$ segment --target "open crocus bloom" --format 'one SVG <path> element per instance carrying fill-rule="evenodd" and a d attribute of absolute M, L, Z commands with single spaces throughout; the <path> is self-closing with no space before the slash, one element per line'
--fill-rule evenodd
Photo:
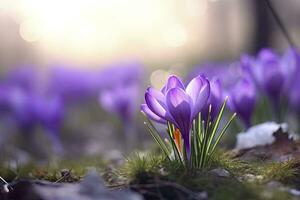
<path fill-rule="evenodd" d="M 179 130 L 182 135 L 184 142 L 186 150 L 188 157 L 190 154 L 190 131 L 192 124 L 192 122 L 202 110 L 207 103 L 210 93 L 210 84 L 208 80 L 203 76 L 198 76 L 191 80 L 189 84 L 185 87 L 182 82 L 179 78 L 173 75 L 174 76 L 170 76 L 165 86 L 159 91 L 150 86 L 145 93 L 145 100 L 146 104 L 142 104 L 141 108 L 144 113 L 151 119 L 158 122 L 162 123 L 166 123 L 168 121 L 176 126 Z"/>

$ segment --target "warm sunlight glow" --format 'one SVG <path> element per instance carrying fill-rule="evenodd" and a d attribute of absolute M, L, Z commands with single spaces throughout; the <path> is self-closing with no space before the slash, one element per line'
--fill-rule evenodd
<path fill-rule="evenodd" d="M 44 48 L 47 52 L 72 56 L 94 56 L 96 57 L 110 55 L 123 55 L 129 52 L 132 47 L 144 46 L 149 48 L 166 47 L 176 47 L 184 45 L 188 39 L 188 32 L 183 24 L 183 19 L 178 17 L 175 8 L 170 1 L 152 0 L 87 0 L 83 1 L 77 0 L 22 0 L 18 7 L 17 17 L 20 22 L 20 35 L 26 42 L 36 42 Z"/>

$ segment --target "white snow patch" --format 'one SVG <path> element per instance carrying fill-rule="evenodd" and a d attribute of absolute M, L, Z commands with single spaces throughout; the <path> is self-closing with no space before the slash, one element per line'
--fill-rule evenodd
<path fill-rule="evenodd" d="M 288 132 L 289 127 L 287 123 L 277 124 L 279 123 L 271 122 L 264 122 L 266 123 L 259 124 L 251 127 L 245 132 L 238 133 L 237 138 L 236 150 L 237 149 L 243 149 L 250 148 L 258 146 L 262 146 L 272 144 L 275 140 L 275 136 L 274 138 L 273 133 L 277 131 L 280 127 L 282 128 L 283 132 Z M 294 139 L 298 139 L 298 135 L 291 133 L 290 132 L 289 137 Z"/>

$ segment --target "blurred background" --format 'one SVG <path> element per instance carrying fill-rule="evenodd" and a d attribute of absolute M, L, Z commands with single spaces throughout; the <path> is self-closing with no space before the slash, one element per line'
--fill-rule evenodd
<path fill-rule="evenodd" d="M 255 54 L 262 47 L 272 47 L 279 51 L 285 50 L 289 46 L 270 13 L 263 0 L 108 0 L 0 0 L 0 68 L 1 72 L 0 101 L 1 116 L 0 143 L 1 152 L 16 152 L 15 145 L 41 159 L 47 158 L 50 154 L 74 156 L 104 154 L 111 158 L 121 156 L 124 149 L 139 148 L 152 144 L 152 140 L 147 142 L 148 135 L 143 125 L 143 116 L 139 111 L 139 107 L 142 102 L 145 88 L 150 84 L 160 89 L 170 74 L 177 74 L 184 78 L 198 64 L 209 62 L 234 62 L 243 53 Z M 271 0 L 273 4 L 296 43 L 300 44 L 300 2 L 296 0 Z"/>

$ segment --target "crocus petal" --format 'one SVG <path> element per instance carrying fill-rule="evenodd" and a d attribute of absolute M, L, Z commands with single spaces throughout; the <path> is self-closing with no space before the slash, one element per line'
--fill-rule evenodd
<path fill-rule="evenodd" d="M 199 94 L 201 89 L 202 89 L 204 82 L 203 84 L 203 80 L 201 76 L 199 74 L 197 77 L 193 78 L 187 86 L 186 89 L 186 93 L 190 96 L 193 101 L 194 105 L 195 105 Z"/>
<path fill-rule="evenodd" d="M 146 104 L 142 104 L 141 106 L 141 110 L 146 116 L 152 120 L 157 122 L 160 123 L 165 124 L 168 122 L 151 111 L 147 105 Z"/>
<path fill-rule="evenodd" d="M 179 78 L 177 76 L 173 75 L 171 76 L 170 76 L 168 80 L 165 88 L 165 92 L 166 92 L 171 89 L 174 88 L 178 88 L 185 89 L 185 88 L 183 84 Z"/>
<path fill-rule="evenodd" d="M 263 72 L 265 81 L 264 82 L 264 88 L 267 94 L 270 95 L 272 98 L 276 98 L 273 100 L 277 100 L 277 97 L 278 99 L 281 91 L 282 91 L 284 84 L 284 74 L 280 65 L 281 63 L 278 62 L 278 60 L 270 60 L 263 63 L 264 67 L 264 68 Z"/>
<path fill-rule="evenodd" d="M 210 84 L 208 80 L 206 79 L 204 79 L 202 88 L 201 89 L 196 100 L 195 104 L 193 108 L 193 112 L 192 114 L 194 118 L 203 108 L 207 103 L 208 99 L 210 95 Z"/>
<path fill-rule="evenodd" d="M 157 90 L 152 87 L 149 87 L 147 90 L 148 93 L 157 100 L 160 104 L 165 105 L 165 96 L 162 92 Z"/>
<path fill-rule="evenodd" d="M 271 59 L 272 60 L 278 60 L 279 58 L 279 57 L 273 50 L 268 48 L 265 48 L 261 50 L 260 51 L 258 55 L 258 59 L 263 60 L 263 61 L 266 60 L 266 61 Z"/>
<path fill-rule="evenodd" d="M 208 101 L 208 105 L 212 105 L 211 115 L 211 119 L 214 120 L 217 115 L 220 108 L 222 104 L 225 99 L 225 97 L 223 97 L 222 86 L 221 82 L 219 79 L 215 78 L 210 81 L 210 95 Z"/>
<path fill-rule="evenodd" d="M 187 150 L 189 156 L 190 148 L 190 142 L 189 131 L 191 126 L 192 118 L 191 119 L 192 110 L 191 106 L 192 102 L 191 98 L 185 93 L 185 91 L 180 88 L 171 88 L 167 93 L 166 97 L 166 101 L 168 109 L 174 120 L 174 122 L 179 129 L 182 134 Z"/>
<path fill-rule="evenodd" d="M 147 93 L 146 91 L 145 98 L 146 103 L 151 111 L 155 114 L 162 118 L 166 119 L 167 113 L 166 109 L 159 103 L 159 101 L 152 96 L 151 95 L 148 91 Z"/>

